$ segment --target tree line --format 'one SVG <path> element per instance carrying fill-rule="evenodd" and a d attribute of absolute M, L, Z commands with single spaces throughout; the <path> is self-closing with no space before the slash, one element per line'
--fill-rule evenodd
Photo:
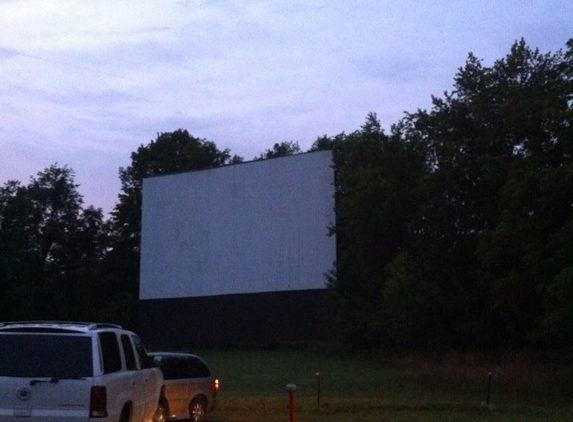
<path fill-rule="evenodd" d="M 566 50 L 543 54 L 521 40 L 514 43 L 506 56 L 487 66 L 472 54 L 454 76 L 453 90 L 432 98 L 432 108 L 408 113 L 385 134 L 375 114 L 370 112 L 361 128 L 351 133 L 317 137 L 309 151 L 332 149 L 335 175 L 336 222 L 330 229 L 337 240 L 337 263 L 325 274 L 328 296 L 327 316 L 343 344 L 377 347 L 479 347 L 525 345 L 571 345 L 573 325 L 573 39 L 567 42 Z M 240 163 L 244 159 L 218 147 L 211 141 L 194 137 L 185 130 L 163 133 L 131 154 L 131 166 L 119 169 L 121 192 L 109 218 L 93 206 L 85 207 L 71 168 L 53 165 L 39 173 L 27 185 L 11 180 L 0 188 L 0 319 L 70 319 L 115 321 L 136 329 L 139 276 L 142 178 Z M 302 152 L 297 142 L 289 141 L 275 145 L 253 159 L 267 159 Z"/>

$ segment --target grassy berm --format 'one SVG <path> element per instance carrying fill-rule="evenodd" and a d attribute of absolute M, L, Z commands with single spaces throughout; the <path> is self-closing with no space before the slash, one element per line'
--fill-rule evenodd
<path fill-rule="evenodd" d="M 573 421 L 573 372 L 571 363 L 563 359 L 541 359 L 524 352 L 510 352 L 494 357 L 478 353 L 451 353 L 433 357 L 414 354 L 403 356 L 388 356 L 381 354 L 366 356 L 347 356 L 310 350 L 210 350 L 196 351 L 214 367 L 221 384 L 217 410 L 208 416 L 207 422 L 290 422 L 289 393 L 284 389 L 287 384 L 296 384 L 297 390 L 294 394 L 296 422 L 413 421 L 419 422 L 476 421 L 513 421 L 518 422 Z"/>

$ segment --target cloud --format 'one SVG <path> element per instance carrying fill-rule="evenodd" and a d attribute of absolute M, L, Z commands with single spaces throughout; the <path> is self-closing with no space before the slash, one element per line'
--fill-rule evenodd
<path fill-rule="evenodd" d="M 76 50 L 89 51 L 113 46 L 120 38 L 122 43 L 138 42 L 142 39 L 153 37 L 180 23 L 180 16 L 175 7 L 156 2 L 127 0 L 120 2 L 109 0 L 88 1 L 62 0 L 55 1 L 37 0 L 24 0 L 0 4 L 3 27 L 4 41 L 16 48 L 32 51 L 45 50 L 56 51 L 67 51 Z"/>
<path fill-rule="evenodd" d="M 16 50 L 9 48 L 5 48 L 0 46 L 0 60 L 13 58 L 17 56 L 18 56 L 18 52 Z"/>
<path fill-rule="evenodd" d="M 280 141 L 294 140 L 307 149 L 317 136 L 358 130 L 368 112 L 376 112 L 386 127 L 397 121 L 403 112 L 430 106 L 430 96 L 450 89 L 455 73 L 470 52 L 490 63 L 508 53 L 511 43 L 523 36 L 529 44 L 545 51 L 563 47 L 570 34 L 573 6 L 569 0 L 529 0 L 526 7 L 518 0 L 469 2 L 460 0 L 422 2 L 411 0 L 365 0 L 358 3 L 335 0 L 300 1 L 296 0 L 189 0 L 176 2 L 96 0 L 21 0 L 0 2 L 0 77 L 3 82 L 0 86 L 0 157 L 13 157 L 14 164 L 0 166 L 0 182 L 9 178 L 24 180 L 56 161 L 72 166 L 92 203 L 112 204 L 118 195 L 117 167 L 129 165 L 129 154 L 161 132 L 185 129 L 249 159 Z"/>

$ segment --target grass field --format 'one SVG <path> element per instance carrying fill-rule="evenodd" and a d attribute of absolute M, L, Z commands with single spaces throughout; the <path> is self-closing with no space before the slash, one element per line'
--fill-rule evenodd
<path fill-rule="evenodd" d="M 417 356 L 399 357 L 372 356 L 361 358 L 342 357 L 308 350 L 246 350 L 216 351 L 197 351 L 207 359 L 216 371 L 221 383 L 217 410 L 208 416 L 209 422 L 290 422 L 289 405 L 289 393 L 285 391 L 286 384 L 293 383 L 297 385 L 295 396 L 296 422 L 396 421 L 439 422 L 452 421 L 513 421 L 518 422 L 573 421 L 573 374 L 570 365 L 535 362 L 523 354 L 507 354 L 493 363 L 478 354 L 468 355 L 449 354 L 438 361 Z M 487 399 L 488 373 L 491 373 L 490 408 L 481 406 Z"/>

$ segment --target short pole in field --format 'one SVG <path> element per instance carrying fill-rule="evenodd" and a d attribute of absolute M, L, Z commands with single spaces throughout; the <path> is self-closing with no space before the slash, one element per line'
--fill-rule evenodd
<path fill-rule="evenodd" d="M 320 372 L 316 372 L 315 376 L 316 380 L 317 394 L 317 408 L 320 408 L 321 398 L 321 374 Z"/>
<path fill-rule="evenodd" d="M 290 418 L 290 422 L 296 422 L 296 413 L 295 398 L 296 384 L 287 384 L 285 388 L 285 389 L 289 394 L 289 400 Z"/>
<path fill-rule="evenodd" d="M 491 402 L 491 390 L 492 378 L 492 374 L 490 371 L 488 374 L 487 387 L 486 396 L 486 400 L 482 403 L 482 407 L 485 408 L 490 409 L 490 410 L 494 408 L 494 406 Z"/>

